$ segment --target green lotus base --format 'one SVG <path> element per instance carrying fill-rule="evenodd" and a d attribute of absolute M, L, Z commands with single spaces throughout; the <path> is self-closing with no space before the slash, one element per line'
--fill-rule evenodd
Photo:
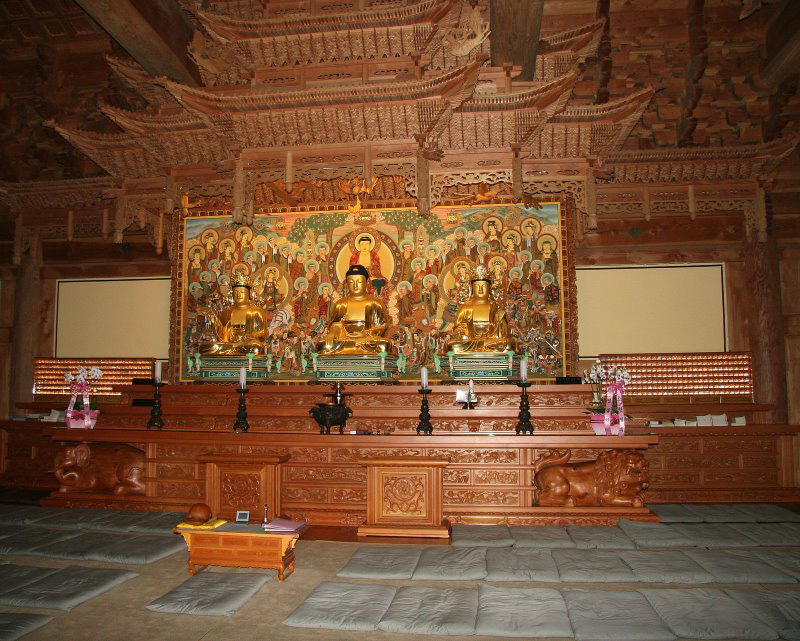
<path fill-rule="evenodd" d="M 448 358 L 449 370 L 449 377 L 455 380 L 507 380 L 518 377 L 519 358 L 515 355 L 510 358 L 506 353 L 473 353 L 469 354 L 456 354 Z"/>
<path fill-rule="evenodd" d="M 347 381 L 384 381 L 393 379 L 396 368 L 391 357 L 382 359 L 378 356 L 337 356 L 321 356 L 317 358 L 316 369 L 316 377 L 320 380 Z"/>

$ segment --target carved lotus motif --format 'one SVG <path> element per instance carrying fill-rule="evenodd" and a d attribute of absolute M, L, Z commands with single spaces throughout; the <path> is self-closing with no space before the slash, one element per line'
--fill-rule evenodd
<path fill-rule="evenodd" d="M 425 484 L 422 476 L 406 476 L 392 477 L 384 479 L 383 496 L 383 515 L 406 515 L 422 516 L 425 512 Z"/>

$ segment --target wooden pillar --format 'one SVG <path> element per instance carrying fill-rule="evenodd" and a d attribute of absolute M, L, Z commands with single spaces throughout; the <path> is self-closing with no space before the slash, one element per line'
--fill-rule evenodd
<path fill-rule="evenodd" d="M 31 401 L 33 397 L 32 391 L 33 381 L 33 360 L 36 353 L 40 298 L 40 266 L 37 252 L 27 252 L 21 255 L 16 275 L 12 337 L 9 412 L 13 414 L 17 403 Z"/>
<path fill-rule="evenodd" d="M 779 255 L 774 235 L 767 232 L 765 242 L 754 239 L 747 243 L 746 250 L 751 296 L 750 347 L 753 359 L 755 402 L 772 404 L 775 408 L 767 413 L 766 419 L 772 423 L 786 423 L 788 418 L 786 366 L 779 266 Z"/>

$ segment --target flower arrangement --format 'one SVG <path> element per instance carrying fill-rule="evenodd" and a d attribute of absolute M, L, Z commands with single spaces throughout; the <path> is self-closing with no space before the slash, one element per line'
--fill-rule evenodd
<path fill-rule="evenodd" d="M 90 381 L 102 379 L 103 373 L 98 367 L 85 368 L 81 367 L 76 374 L 69 372 L 65 373 L 64 380 L 71 385 L 71 398 L 66 413 L 67 425 L 71 428 L 85 428 L 90 429 L 96 422 L 98 413 L 96 401 L 90 401 L 89 396 L 91 389 Z"/>
<path fill-rule="evenodd" d="M 618 425 L 619 436 L 624 434 L 625 418 L 632 418 L 625 414 L 622 402 L 622 390 L 625 384 L 631 383 L 632 377 L 626 368 L 611 365 L 605 368 L 598 359 L 588 371 L 584 372 L 583 381 L 594 386 L 592 404 L 585 412 L 592 416 L 592 422 L 598 421 L 601 417 L 606 427 L 606 434 L 610 425 Z M 603 386 L 605 386 L 608 394 L 604 394 Z"/>

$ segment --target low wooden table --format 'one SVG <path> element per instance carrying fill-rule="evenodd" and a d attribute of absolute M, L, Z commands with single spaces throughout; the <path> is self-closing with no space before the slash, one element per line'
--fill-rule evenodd
<path fill-rule="evenodd" d="M 279 580 L 283 581 L 287 575 L 293 573 L 295 564 L 294 548 L 301 532 L 286 534 L 265 533 L 259 525 L 250 525 L 229 523 L 212 530 L 206 530 L 186 528 L 175 528 L 175 532 L 181 534 L 185 540 L 189 550 L 188 569 L 190 575 L 195 575 L 197 571 L 195 567 L 213 565 L 231 567 L 251 567 L 275 569 L 278 573 Z"/>

